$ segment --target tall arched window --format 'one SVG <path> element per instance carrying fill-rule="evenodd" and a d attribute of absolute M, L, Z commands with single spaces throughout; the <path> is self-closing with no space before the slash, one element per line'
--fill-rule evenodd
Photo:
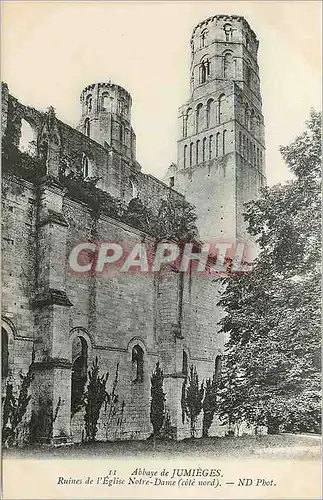
<path fill-rule="evenodd" d="M 242 150 L 242 134 L 240 130 L 239 132 L 239 151 L 241 154 Z"/>
<path fill-rule="evenodd" d="M 109 98 L 108 94 L 103 94 L 102 97 L 102 110 L 108 110 L 109 106 Z"/>
<path fill-rule="evenodd" d="M 213 155 L 213 135 L 210 135 L 209 140 L 209 159 L 211 159 Z"/>
<path fill-rule="evenodd" d="M 72 346 L 72 372 L 71 395 L 71 411 L 72 415 L 81 408 L 84 390 L 87 379 L 88 350 L 87 343 L 83 337 L 78 336 L 73 339 Z"/>
<path fill-rule="evenodd" d="M 86 118 L 85 123 L 84 121 L 84 125 L 85 135 L 89 137 L 90 137 L 90 131 L 91 133 L 90 126 L 90 122 L 89 118 Z"/>
<path fill-rule="evenodd" d="M 202 84 L 206 82 L 210 74 L 210 63 L 208 58 L 207 57 L 203 59 L 202 60 L 200 66 L 200 83 Z"/>
<path fill-rule="evenodd" d="M 215 118 L 214 105 L 214 101 L 213 99 L 209 99 L 207 102 L 206 113 L 206 124 L 207 128 L 212 127 L 214 124 Z"/>
<path fill-rule="evenodd" d="M 208 33 L 207 30 L 203 30 L 200 36 L 200 48 L 202 48 L 206 46 L 207 42 L 207 37 Z"/>
<path fill-rule="evenodd" d="M 92 111 L 92 96 L 93 95 L 89 94 L 86 99 L 86 104 L 88 112 Z"/>
<path fill-rule="evenodd" d="M 227 42 L 230 42 L 232 39 L 232 28 L 231 24 L 225 24 L 223 29 L 224 29 L 225 34 L 225 38 Z"/>
<path fill-rule="evenodd" d="M 255 129 L 255 113 L 253 109 L 252 108 L 250 115 L 250 129 L 253 133 Z"/>
<path fill-rule="evenodd" d="M 223 136 L 222 147 L 223 155 L 227 154 L 226 153 L 226 135 L 227 131 L 225 130 L 223 130 Z"/>
<path fill-rule="evenodd" d="M 187 152 L 188 146 L 186 145 L 184 145 L 183 158 L 183 163 L 185 169 L 187 166 Z"/>
<path fill-rule="evenodd" d="M 23 118 L 21 120 L 20 138 L 19 141 L 19 147 L 18 145 L 19 150 L 23 152 L 27 152 L 31 156 L 37 156 L 36 133 L 33 129 L 31 125 Z"/>
<path fill-rule="evenodd" d="M 185 377 L 188 375 L 188 358 L 187 353 L 183 350 L 182 368 L 182 372 Z"/>
<path fill-rule="evenodd" d="M 249 140 L 247 137 L 246 142 L 246 157 L 249 161 Z"/>
<path fill-rule="evenodd" d="M 257 148 L 256 159 L 256 166 L 259 167 L 259 148 Z"/>
<path fill-rule="evenodd" d="M 124 141 L 124 128 L 123 124 L 120 123 L 119 126 L 119 139 L 120 143 L 123 143 Z"/>
<path fill-rule="evenodd" d="M 199 104 L 198 105 L 196 111 L 196 134 L 204 128 L 203 112 L 203 104 L 201 103 Z"/>
<path fill-rule="evenodd" d="M 2 361 L 1 365 L 2 369 L 2 377 L 3 379 L 7 377 L 8 376 L 9 364 L 9 360 L 8 339 L 8 335 L 6 330 L 2 327 L 1 332 L 1 351 Z"/>
<path fill-rule="evenodd" d="M 196 145 L 196 164 L 200 163 L 199 162 L 199 154 L 200 144 L 200 140 L 197 140 Z"/>
<path fill-rule="evenodd" d="M 202 146 L 202 161 L 204 162 L 206 158 L 206 139 L 204 136 Z"/>
<path fill-rule="evenodd" d="M 228 52 L 223 55 L 223 78 L 227 78 L 225 79 L 232 77 L 232 71 L 233 61 L 233 57 L 231 52 Z"/>
<path fill-rule="evenodd" d="M 256 166 L 256 147 L 254 143 L 253 146 L 253 165 Z"/>
<path fill-rule="evenodd" d="M 243 137 L 243 156 L 246 157 L 246 138 L 244 134 Z"/>
<path fill-rule="evenodd" d="M 193 134 L 194 133 L 193 124 L 194 120 L 193 119 L 193 110 L 190 108 L 188 108 L 185 119 L 185 138 L 187 135 L 189 136 Z"/>
<path fill-rule="evenodd" d="M 89 162 L 88 157 L 84 154 L 83 153 L 82 162 L 82 173 L 84 178 L 87 178 L 89 175 Z"/>
<path fill-rule="evenodd" d="M 219 97 L 218 102 L 218 123 L 220 124 L 222 120 L 223 107 L 223 103 L 225 98 L 225 94 L 221 94 Z"/>
<path fill-rule="evenodd" d="M 220 137 L 220 133 L 219 131 L 216 135 L 216 157 L 220 156 L 219 155 L 219 149 Z"/>
<path fill-rule="evenodd" d="M 246 104 L 245 109 L 245 125 L 248 130 L 250 130 L 250 112 L 248 104 Z"/>
<path fill-rule="evenodd" d="M 139 346 L 138 344 L 133 347 L 132 352 L 132 357 L 133 379 L 133 383 L 142 383 L 144 379 L 144 354 L 143 350 L 140 345 Z"/>
<path fill-rule="evenodd" d="M 190 166 L 192 166 L 193 162 L 193 143 L 190 143 L 190 149 L 189 156 L 190 154 L 189 161 Z"/>
<path fill-rule="evenodd" d="M 246 82 L 249 87 L 251 87 L 251 68 L 249 64 L 247 64 L 246 69 Z"/>

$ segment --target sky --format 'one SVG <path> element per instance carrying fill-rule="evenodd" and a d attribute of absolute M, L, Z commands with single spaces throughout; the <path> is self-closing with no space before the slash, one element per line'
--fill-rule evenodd
<path fill-rule="evenodd" d="M 133 97 L 132 124 L 137 136 L 137 158 L 145 172 L 162 178 L 170 162 L 176 162 L 176 143 L 178 136 L 177 110 L 189 97 L 190 36 L 195 25 L 207 17 L 218 14 L 235 14 L 245 16 L 260 41 L 258 62 L 260 67 L 261 88 L 266 130 L 266 153 L 267 179 L 269 185 L 288 180 L 291 176 L 281 157 L 278 147 L 289 143 L 304 130 L 304 122 L 308 119 L 310 108 L 321 109 L 321 1 L 237 1 L 151 2 L 147 1 L 115 2 L 94 1 L 90 2 L 16 2 L 11 0 L 2 2 L 2 47 L 1 51 L 2 71 L 1 79 L 8 84 L 10 93 L 27 105 L 45 110 L 51 105 L 55 108 L 58 118 L 73 126 L 78 124 L 80 113 L 79 97 L 83 88 L 92 83 L 111 80 L 127 89 Z"/>

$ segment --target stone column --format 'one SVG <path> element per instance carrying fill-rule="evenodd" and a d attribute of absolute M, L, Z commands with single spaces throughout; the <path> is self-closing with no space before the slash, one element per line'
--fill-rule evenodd
<path fill-rule="evenodd" d="M 33 303 L 35 314 L 35 360 L 32 366 L 34 377 L 32 391 L 32 404 L 34 428 L 34 439 L 47 442 L 65 442 L 69 440 L 70 434 L 71 380 L 71 357 L 69 341 L 69 312 L 72 305 L 66 294 L 65 282 L 66 262 L 66 245 L 68 225 L 62 213 L 64 190 L 58 179 L 58 156 L 50 153 L 53 148 L 48 143 L 47 174 L 38 187 L 36 239 L 37 243 L 36 264 L 36 287 Z"/>

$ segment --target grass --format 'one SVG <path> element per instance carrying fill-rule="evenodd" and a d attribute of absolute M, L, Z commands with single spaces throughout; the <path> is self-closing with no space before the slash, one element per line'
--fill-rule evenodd
<path fill-rule="evenodd" d="M 35 459 L 54 458 L 60 459 L 81 458 L 101 459 L 105 458 L 148 457 L 155 458 L 170 457 L 174 458 L 185 457 L 202 457 L 206 458 L 221 457 L 235 458 L 244 457 L 256 458 L 305 459 L 315 460 L 320 458 L 321 440 L 319 435 L 297 435 L 283 434 L 281 435 L 253 436 L 244 436 L 239 438 L 231 437 L 221 437 L 190 439 L 178 442 L 170 441 L 130 441 L 85 443 L 59 447 L 39 446 L 29 446 L 22 448 L 3 449 L 3 458 L 31 458 Z"/>

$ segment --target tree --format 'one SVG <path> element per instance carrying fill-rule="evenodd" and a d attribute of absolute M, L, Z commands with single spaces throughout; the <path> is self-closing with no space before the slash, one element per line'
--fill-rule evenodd
<path fill-rule="evenodd" d="M 205 393 L 202 408 L 203 406 L 203 428 L 202 433 L 203 437 L 207 437 L 208 433 L 213 421 L 214 416 L 217 406 L 217 401 L 218 389 L 219 383 L 216 371 L 214 371 L 212 379 L 208 378 L 205 384 Z"/>
<path fill-rule="evenodd" d="M 320 215 L 321 199 L 320 193 L 321 151 L 321 114 L 312 110 L 305 132 L 290 145 L 280 148 L 283 158 L 294 175 L 294 180 L 262 190 L 260 199 L 247 204 L 245 216 L 250 234 L 255 236 L 261 251 L 251 272 L 243 276 L 232 276 L 223 279 L 227 285 L 221 303 L 227 313 L 222 322 L 222 331 L 231 334 L 227 346 L 227 362 L 231 369 L 231 374 L 221 392 L 222 417 L 235 416 L 260 425 L 267 424 L 269 433 L 275 433 L 292 427 L 309 431 L 319 428 L 320 414 L 320 301 L 321 219 Z M 244 400 L 239 397 L 239 392 L 246 395 Z"/>
<path fill-rule="evenodd" d="M 89 380 L 84 397 L 85 409 L 84 419 L 85 425 L 86 440 L 94 443 L 98 429 L 97 425 L 101 409 L 108 396 L 106 390 L 106 386 L 109 375 L 109 372 L 105 375 L 99 376 L 98 358 L 96 357 L 88 373 L 89 377 Z"/>
<path fill-rule="evenodd" d="M 204 394 L 204 388 L 203 381 L 199 387 L 199 381 L 197 371 L 195 366 L 191 365 L 188 380 L 184 382 L 182 398 L 182 403 L 183 413 L 190 422 L 191 437 L 195 437 L 197 419 L 202 409 L 202 405 Z"/>
<path fill-rule="evenodd" d="M 163 390 L 163 382 L 164 378 L 162 369 L 160 367 L 159 362 L 157 362 L 155 370 L 151 377 L 151 397 L 150 414 L 150 418 L 153 428 L 153 436 L 158 437 L 162 428 L 165 416 L 165 394 Z"/>
<path fill-rule="evenodd" d="M 20 380 L 20 384 L 17 396 L 14 392 L 12 383 L 7 383 L 6 388 L 6 393 L 3 404 L 2 433 L 2 444 L 15 445 L 19 444 L 19 431 L 20 425 L 27 410 L 31 397 L 29 393 L 29 389 L 34 377 L 34 375 L 31 370 L 32 365 L 34 361 L 34 354 L 33 352 L 32 362 L 26 374 L 19 374 Z"/>

